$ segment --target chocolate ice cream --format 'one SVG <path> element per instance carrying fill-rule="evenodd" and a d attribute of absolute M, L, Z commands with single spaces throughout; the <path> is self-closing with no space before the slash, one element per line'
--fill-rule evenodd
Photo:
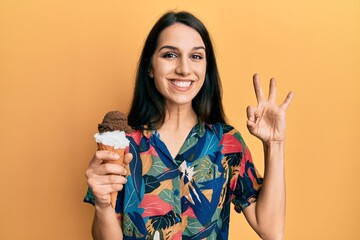
<path fill-rule="evenodd" d="M 125 113 L 118 111 L 111 111 L 106 114 L 101 124 L 98 124 L 98 129 L 99 133 L 103 133 L 103 132 L 119 130 L 119 131 L 123 131 L 126 133 L 130 133 L 132 130 L 127 121 L 127 117 Z"/>

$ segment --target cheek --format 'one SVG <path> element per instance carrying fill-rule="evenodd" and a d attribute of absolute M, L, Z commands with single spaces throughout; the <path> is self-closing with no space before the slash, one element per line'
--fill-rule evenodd
<path fill-rule="evenodd" d="M 155 75 L 153 79 L 151 80 L 154 81 L 155 88 L 156 88 L 158 92 L 159 92 L 163 95 L 164 94 L 166 90 L 165 89 L 167 88 L 166 83 L 167 82 L 162 79 L 164 78 L 158 75 Z"/>
<path fill-rule="evenodd" d="M 200 65 L 202 66 L 198 66 L 198 68 L 196 70 L 198 77 L 203 81 L 205 79 L 206 71 L 206 65 Z"/>
<path fill-rule="evenodd" d="M 153 63 L 152 70 L 154 76 L 163 77 L 170 73 L 174 70 L 176 65 L 175 62 L 167 62 L 159 60 L 157 60 L 157 61 Z"/>

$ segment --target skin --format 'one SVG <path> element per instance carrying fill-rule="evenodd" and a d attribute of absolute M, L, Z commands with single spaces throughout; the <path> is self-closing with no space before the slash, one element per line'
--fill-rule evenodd
<path fill-rule="evenodd" d="M 119 159 L 118 154 L 105 150 L 99 150 L 94 155 L 85 174 L 87 179 L 88 184 L 92 190 L 95 198 L 95 212 L 92 229 L 92 234 L 94 239 L 122 239 L 123 237 L 122 230 L 114 210 L 111 205 L 111 199 L 110 192 L 119 191 L 123 189 L 123 185 L 128 181 L 123 177 L 127 174 L 126 167 L 132 159 L 132 154 L 130 153 L 125 154 L 123 166 L 116 164 L 108 163 L 104 163 L 104 161 L 114 161 Z"/>
<path fill-rule="evenodd" d="M 275 79 L 270 79 L 269 96 L 267 100 L 261 88 L 259 76 L 255 73 L 253 80 L 256 97 L 258 102 L 258 106 L 249 106 L 247 109 L 247 126 L 251 134 L 260 139 L 263 144 L 265 164 L 264 179 L 263 185 L 257 202 L 252 204 L 244 210 L 244 214 L 250 225 L 262 239 L 283 239 L 285 220 L 285 205 L 286 207 L 285 188 L 284 157 L 285 131 L 286 127 L 286 111 L 294 95 L 293 91 L 289 93 L 282 104 L 278 106 L 276 103 L 276 83 Z"/>
<path fill-rule="evenodd" d="M 161 139 L 167 146 L 171 155 L 175 157 L 191 129 L 197 124 L 197 117 L 192 107 L 191 102 L 200 89 L 205 80 L 206 65 L 205 46 L 199 34 L 191 28 L 181 24 L 174 24 L 163 31 L 160 35 L 157 47 L 152 59 L 152 66 L 149 74 L 155 83 L 157 89 L 164 96 L 166 104 L 166 115 L 164 125 L 158 130 Z M 255 74 L 253 78 L 255 92 L 258 102 L 258 106 L 248 106 L 247 111 L 247 125 L 250 133 L 262 141 L 264 148 L 265 169 L 263 186 L 257 202 L 252 204 L 244 210 L 244 215 L 251 226 L 262 239 L 283 239 L 285 216 L 285 187 L 284 164 L 285 122 L 286 111 L 294 95 L 291 91 L 279 107 L 276 103 L 276 84 L 275 79 L 271 79 L 268 99 L 265 98 L 260 84 L 259 76 Z M 122 190 L 127 178 L 123 177 L 126 173 L 125 167 L 132 159 L 131 154 L 126 154 L 124 166 L 109 163 L 102 164 L 104 160 L 115 160 L 116 154 L 106 151 L 97 151 L 91 161 L 86 174 L 88 184 L 93 191 L 95 198 L 95 213 L 92 231 L 94 239 L 123 239 L 122 231 L 113 209 L 110 205 L 110 192 Z"/>
<path fill-rule="evenodd" d="M 197 122 L 197 118 L 196 114 L 192 108 L 192 100 L 197 94 L 204 83 L 206 70 L 206 59 L 205 46 L 199 33 L 193 29 L 185 25 L 177 23 L 167 28 L 160 34 L 157 47 L 152 59 L 152 67 L 149 75 L 154 79 L 157 90 L 164 96 L 166 104 L 166 115 L 164 124 L 158 131 L 163 142 L 165 142 L 173 159 L 176 156 L 188 134 Z"/>

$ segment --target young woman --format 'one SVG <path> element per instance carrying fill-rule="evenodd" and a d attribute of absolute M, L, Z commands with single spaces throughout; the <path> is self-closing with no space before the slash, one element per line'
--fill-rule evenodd
<path fill-rule="evenodd" d="M 115 160 L 118 156 L 110 151 L 97 151 L 91 161 L 86 173 L 89 191 L 84 200 L 95 205 L 95 214 L 92 231 L 94 239 L 228 239 L 230 208 L 231 201 L 237 212 L 243 212 L 250 225 L 262 239 L 283 239 L 285 208 L 284 151 L 285 133 L 285 113 L 294 93 L 290 93 L 279 107 L 275 102 L 276 93 L 275 80 L 271 78 L 269 98 L 265 99 L 257 74 L 253 79 L 258 106 L 247 108 L 247 124 L 249 131 L 263 142 L 265 167 L 264 178 L 259 175 L 254 166 L 249 150 L 239 132 L 226 123 L 221 97 L 221 85 L 211 41 L 205 26 L 189 12 L 168 12 L 161 17 L 148 35 L 139 63 L 133 100 L 128 118 L 129 124 L 135 131 L 127 135 L 130 145 L 125 158 L 127 168 L 110 163 L 102 164 L 106 160 Z M 110 194 L 114 191 L 119 191 L 115 211 L 110 205 Z"/>

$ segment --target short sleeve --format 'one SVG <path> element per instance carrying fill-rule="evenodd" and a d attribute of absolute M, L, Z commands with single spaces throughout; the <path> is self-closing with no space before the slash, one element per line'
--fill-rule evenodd
<path fill-rule="evenodd" d="M 87 190 L 87 191 L 83 200 L 85 203 L 89 203 L 93 205 L 95 204 L 95 199 L 93 194 L 89 186 Z"/>
<path fill-rule="evenodd" d="M 231 200 L 235 206 L 235 210 L 240 213 L 241 212 L 252 203 L 256 202 L 260 191 L 263 180 L 262 176 L 259 173 L 256 169 L 253 162 L 251 154 L 242 137 L 240 133 L 234 129 L 231 129 L 227 132 L 224 131 L 223 140 L 223 148 L 227 148 L 227 151 L 225 151 L 225 155 L 229 166 L 231 170 L 230 182 Z"/>

